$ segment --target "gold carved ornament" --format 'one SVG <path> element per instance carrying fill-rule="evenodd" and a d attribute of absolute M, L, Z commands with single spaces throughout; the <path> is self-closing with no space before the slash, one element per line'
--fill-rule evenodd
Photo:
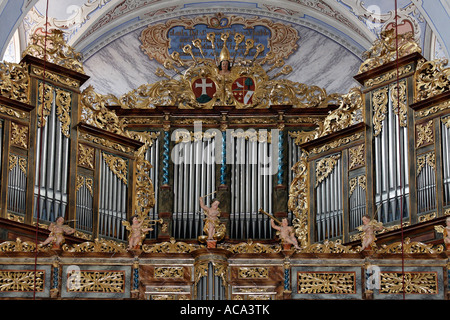
<path fill-rule="evenodd" d="M 268 45 L 274 53 L 272 58 L 274 62 L 279 59 L 287 59 L 298 47 L 297 43 L 299 39 L 298 31 L 293 27 L 264 18 L 257 17 L 249 18 L 234 15 L 226 16 L 221 13 L 213 15 L 207 15 L 190 18 L 182 17 L 178 19 L 171 19 L 164 23 L 149 26 L 142 31 L 140 38 L 142 51 L 152 60 L 154 59 L 162 65 L 170 57 L 167 48 L 170 48 L 170 40 L 167 34 L 171 28 L 180 26 L 191 31 L 197 25 L 205 25 L 210 28 L 225 30 L 235 24 L 243 25 L 246 29 L 251 30 L 257 26 L 264 26 L 272 31 L 268 41 Z M 222 18 L 227 18 L 227 25 L 218 27 L 216 21 L 224 19 Z M 192 39 L 193 46 L 197 47 L 201 46 L 192 35 Z M 215 50 L 216 43 L 212 40 L 211 47 Z M 246 42 L 242 36 L 239 42 L 245 44 Z M 204 53 L 203 50 L 199 50 L 202 57 Z M 209 35 L 208 40 L 213 38 Z"/>
<path fill-rule="evenodd" d="M 185 109 L 199 108 L 208 109 L 216 105 L 230 105 L 239 108 L 266 108 L 273 104 L 289 104 L 298 107 L 326 107 L 330 101 L 334 101 L 340 95 L 334 94 L 328 95 L 324 89 L 316 86 L 310 86 L 285 79 L 276 79 L 282 75 L 286 75 L 292 72 L 292 67 L 285 65 L 284 59 L 296 49 L 298 37 L 293 37 L 292 32 L 272 32 L 272 36 L 276 41 L 269 40 L 270 51 L 263 57 L 259 56 L 266 50 L 263 44 L 255 44 L 252 38 L 246 39 L 242 33 L 234 33 L 234 52 L 230 54 L 227 43 L 230 37 L 230 31 L 217 33 L 211 32 L 206 35 L 206 39 L 194 38 L 190 44 L 186 44 L 181 48 L 182 52 L 175 51 L 170 55 L 166 52 L 169 45 L 167 34 L 161 35 L 162 29 L 157 26 L 152 26 L 143 31 L 141 38 L 143 44 L 142 48 L 148 55 L 161 63 L 172 75 L 167 74 L 161 68 L 157 70 L 156 75 L 165 79 L 152 84 L 146 84 L 114 100 L 123 108 L 152 108 L 156 105 L 170 105 Z M 238 80 L 244 78 L 248 81 L 252 91 L 251 99 L 235 98 L 241 93 L 233 91 L 232 87 Z M 215 88 L 215 93 L 205 101 L 196 99 L 193 89 L 193 85 Z M 208 17 L 201 17 L 206 21 L 177 19 L 167 22 L 164 28 L 180 25 L 192 29 L 196 24 L 207 23 Z M 218 63 L 224 59 L 232 62 L 231 70 L 225 73 L 219 72 Z M 216 40 L 219 36 L 223 44 L 219 61 L 217 61 Z M 205 58 L 204 51 L 206 45 L 214 50 L 214 59 Z M 249 26 L 266 22 L 270 24 L 266 19 L 254 19 Z M 293 46 L 279 45 L 284 41 L 289 41 Z M 238 23 L 237 19 L 233 16 L 229 24 Z M 191 57 L 187 60 L 180 58 L 184 56 Z M 165 39 L 155 40 L 155 37 L 162 37 Z M 251 56 L 251 49 L 257 52 Z M 238 54 L 243 56 L 236 59 Z M 196 83 L 201 80 L 205 83 Z"/>
<path fill-rule="evenodd" d="M 9 171 L 12 171 L 18 164 L 19 166 L 19 168 L 23 173 L 26 177 L 27 171 L 27 159 L 14 154 L 9 153 Z"/>
<path fill-rule="evenodd" d="M 435 156 L 435 155 L 434 151 L 424 154 L 417 157 L 417 176 L 419 176 L 419 175 L 425 166 L 426 165 L 430 167 L 434 170 L 436 169 Z"/>
<path fill-rule="evenodd" d="M 84 185 L 88 190 L 92 197 L 93 195 L 93 178 L 91 178 L 85 177 L 81 175 L 77 175 L 76 184 L 76 189 L 77 193 Z"/>
<path fill-rule="evenodd" d="M 96 239 L 93 241 L 87 241 L 79 244 L 75 244 L 71 245 L 65 244 L 61 247 L 64 252 L 74 252 L 89 253 L 93 252 L 112 253 L 122 253 L 127 252 L 124 244 L 122 243 L 111 240 L 100 239 Z"/>
<path fill-rule="evenodd" d="M 348 127 L 352 125 L 363 121 L 363 95 L 360 88 L 355 87 L 350 90 L 348 94 L 342 95 L 334 95 L 333 98 L 338 104 L 338 108 L 333 111 L 325 118 L 323 126 L 318 128 L 323 130 L 319 132 L 319 136 L 321 137 Z"/>
<path fill-rule="evenodd" d="M 82 144 L 78 143 L 78 165 L 89 169 L 94 169 L 94 165 L 95 149 L 92 147 Z"/>
<path fill-rule="evenodd" d="M 385 119 L 389 104 L 389 99 L 392 103 L 392 107 L 394 112 L 399 118 L 399 125 L 402 127 L 406 127 L 407 123 L 407 116 L 406 93 L 406 81 L 400 81 L 398 89 L 396 82 L 390 85 L 373 91 L 372 94 L 373 113 L 373 117 L 374 137 L 378 136 L 382 130 L 383 122 Z M 400 95 L 400 100 L 399 102 L 398 95 Z"/>
<path fill-rule="evenodd" d="M 26 149 L 28 148 L 29 135 L 29 131 L 28 126 L 24 125 L 16 124 L 15 122 L 11 122 L 11 145 Z"/>
<path fill-rule="evenodd" d="M 418 64 L 415 74 L 416 94 L 415 101 L 421 101 L 430 98 L 446 91 L 450 90 L 450 68 L 444 68 L 448 63 L 447 59 L 427 61 L 423 59 L 421 59 Z"/>
<path fill-rule="evenodd" d="M 309 245 L 308 228 L 309 223 L 308 218 L 309 209 L 308 194 L 309 185 L 308 180 L 308 167 L 307 154 L 303 152 L 299 160 L 292 168 L 294 174 L 294 178 L 290 185 L 289 191 L 288 208 L 293 212 L 294 218 L 292 222 L 299 245 L 301 248 L 305 248 Z"/>
<path fill-rule="evenodd" d="M 423 253 L 432 254 L 440 253 L 444 251 L 444 246 L 440 245 L 433 247 L 433 245 L 421 243 L 422 242 L 412 242 L 410 238 L 405 238 L 404 242 L 397 242 L 387 245 L 383 245 L 379 248 L 376 249 L 376 253 L 384 253 L 399 254 L 403 253 L 412 254 L 419 254 Z"/>
<path fill-rule="evenodd" d="M 334 169 L 338 162 L 341 156 L 340 154 L 336 154 L 319 160 L 316 163 L 316 182 L 315 187 L 316 187 L 328 177 Z"/>
<path fill-rule="evenodd" d="M 343 245 L 341 240 L 339 239 L 335 241 L 332 241 L 326 240 L 322 243 L 314 243 L 303 249 L 302 252 L 307 253 L 331 253 L 335 254 L 344 253 L 353 253 L 356 251 L 350 248 L 352 247 Z"/>
<path fill-rule="evenodd" d="M 269 277 L 269 269 L 266 267 L 240 267 L 238 270 L 238 278 L 243 279 L 268 279 Z"/>
<path fill-rule="evenodd" d="M 277 253 L 281 251 L 281 246 L 277 245 L 270 245 L 254 242 L 250 238 L 247 242 L 243 242 L 238 244 L 232 245 L 228 247 L 222 247 L 233 253 L 250 253 L 254 254 L 269 253 Z"/>
<path fill-rule="evenodd" d="M 380 272 L 380 287 L 379 294 L 397 294 L 405 292 L 407 294 L 438 294 L 438 277 L 436 272 L 407 272 L 403 273 L 399 272 Z"/>
<path fill-rule="evenodd" d="M 93 87 L 91 85 L 82 91 L 81 96 L 81 121 L 85 123 L 119 135 L 125 135 L 124 124 L 125 126 L 124 120 L 119 118 L 115 113 L 107 108 L 108 105 L 116 105 L 116 97 L 112 95 L 102 95 L 95 92 Z"/>
<path fill-rule="evenodd" d="M 365 175 L 361 175 L 353 178 L 349 180 L 349 196 L 351 196 L 356 188 L 358 186 L 359 186 L 364 190 L 366 190 L 366 177 Z"/>
<path fill-rule="evenodd" d="M 0 270 L 0 292 L 33 292 L 35 291 L 40 292 L 44 291 L 45 277 L 45 271 L 41 270 L 37 270 L 37 272 L 30 270 Z"/>
<path fill-rule="evenodd" d="M 450 116 L 442 118 L 441 119 L 442 123 L 446 126 L 446 128 L 450 129 Z"/>
<path fill-rule="evenodd" d="M 197 285 L 199 281 L 202 277 L 207 277 L 208 275 L 209 264 L 211 263 L 213 267 L 213 272 L 215 277 L 220 277 L 222 281 L 222 285 L 226 288 L 228 285 L 227 277 L 228 265 L 226 262 L 212 261 L 202 261 L 194 263 L 194 292 L 197 292 Z"/>
<path fill-rule="evenodd" d="M 198 247 L 191 244 L 188 244 L 184 242 L 178 242 L 173 238 L 172 238 L 167 242 L 163 242 L 155 245 L 145 244 L 142 246 L 142 250 L 146 253 L 189 253 L 194 251 L 198 249 Z"/>
<path fill-rule="evenodd" d="M 50 86 L 52 85 L 45 83 L 41 82 L 39 83 L 38 106 L 38 127 L 43 127 L 46 125 L 47 117 L 50 115 L 54 98 L 53 90 L 53 86 Z"/>
<path fill-rule="evenodd" d="M 128 167 L 127 161 L 122 158 L 113 155 L 107 154 L 103 152 L 102 156 L 105 162 L 108 167 L 114 174 L 118 178 L 125 184 L 123 185 L 127 185 Z"/>
<path fill-rule="evenodd" d="M 144 221 L 143 228 L 147 228 L 150 222 L 148 218 L 150 211 L 154 206 L 156 202 L 154 188 L 152 181 L 150 178 L 150 172 L 153 167 L 149 161 L 145 159 L 145 154 L 147 150 L 159 136 L 160 132 L 144 132 L 126 131 L 127 136 L 144 143 L 144 145 L 135 153 L 136 157 L 136 174 L 135 197 L 136 213 L 139 217 L 141 221 Z M 161 225 L 164 221 L 160 219 L 158 221 Z"/>
<path fill-rule="evenodd" d="M 14 241 L 5 241 L 1 243 L 0 244 L 0 252 L 35 252 L 36 248 L 36 244 L 32 242 L 24 241 L 23 241 L 19 238 L 18 238 Z M 41 247 L 38 247 L 38 251 L 44 251 L 45 249 Z"/>
<path fill-rule="evenodd" d="M 298 293 L 303 294 L 352 294 L 356 293 L 356 276 L 355 272 L 297 272 L 298 282 Z"/>
<path fill-rule="evenodd" d="M 29 103 L 28 91 L 30 80 L 28 69 L 26 64 L 17 64 L 5 62 L 0 62 L 0 95 L 5 97 L 25 103 Z"/>
<path fill-rule="evenodd" d="M 23 51 L 22 56 L 29 55 L 39 58 L 83 74 L 85 73 L 83 67 L 81 54 L 77 52 L 70 46 L 66 42 L 64 38 L 64 33 L 58 29 L 52 29 L 47 35 L 43 34 L 38 34 L 36 33 L 31 36 L 30 43 L 27 48 Z"/>
<path fill-rule="evenodd" d="M 183 278 L 184 276 L 184 268 L 182 267 L 155 267 L 154 270 L 154 277 L 157 278 Z"/>
<path fill-rule="evenodd" d="M 407 118 L 406 89 L 406 81 L 400 81 L 398 89 L 396 83 L 389 84 L 390 96 L 392 103 L 394 113 L 399 117 L 399 124 L 402 128 L 407 126 Z M 400 95 L 400 99 L 398 99 L 398 95 Z"/>
<path fill-rule="evenodd" d="M 373 110 L 374 114 L 373 115 L 373 119 L 374 137 L 378 136 L 382 130 L 383 122 L 386 116 L 388 105 L 388 87 L 383 87 L 383 88 L 376 90 L 372 92 Z"/>
<path fill-rule="evenodd" d="M 79 277 L 79 281 L 76 285 L 68 286 L 68 292 L 74 292 L 97 293 L 123 293 L 125 290 L 125 271 L 96 271 L 82 270 L 77 272 L 77 277 Z M 72 275 L 71 274 L 67 274 L 68 278 Z"/>
<path fill-rule="evenodd" d="M 415 52 L 421 53 L 421 49 L 414 39 L 414 35 L 412 32 L 396 35 L 395 28 L 380 32 L 380 38 L 375 41 L 369 50 L 363 53 L 363 59 L 366 59 L 361 65 L 359 69 L 359 73 L 365 72 L 387 63 Z"/>
<path fill-rule="evenodd" d="M 432 144 L 434 141 L 434 139 L 433 120 L 431 120 L 423 124 L 417 124 L 416 127 L 416 148 L 418 148 L 425 145 Z"/>
<path fill-rule="evenodd" d="M 71 93 L 54 87 L 47 83 L 40 82 L 39 85 L 38 108 L 38 127 L 44 127 L 46 124 L 48 116 L 51 114 L 51 110 L 54 102 L 56 109 L 56 113 L 61 123 L 61 131 L 63 135 L 69 138 L 70 136 L 70 123 L 71 125 L 70 108 L 72 99 L 71 97 Z"/>
<path fill-rule="evenodd" d="M 349 148 L 349 170 L 360 167 L 365 165 L 365 157 L 364 152 L 365 146 L 366 145 L 362 144 L 360 145 L 355 147 Z"/>

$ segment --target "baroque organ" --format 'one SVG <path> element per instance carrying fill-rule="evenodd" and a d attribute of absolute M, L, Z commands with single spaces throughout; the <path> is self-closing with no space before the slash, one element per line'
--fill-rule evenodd
<path fill-rule="evenodd" d="M 426 61 L 410 34 L 394 35 L 393 30 L 384 32 L 368 53 L 355 78 L 361 85 L 344 94 L 328 94 L 325 89 L 284 79 L 292 70 L 282 59 L 239 33 L 212 33 L 182 48 L 187 60 L 175 50 L 169 55 L 157 73 L 163 80 L 142 86 L 122 96 L 101 95 L 92 86 L 79 90 L 87 78 L 78 54 L 64 42 L 61 31 L 47 34 L 53 49 L 43 55 L 43 37 L 36 36 L 19 64 L 5 63 L 0 64 L 0 146 L 1 170 L 0 215 L 5 237 L 0 246 L 0 298 L 18 298 L 199 299 L 392 299 L 402 293 L 416 298 L 448 299 L 448 252 L 444 242 L 445 222 L 450 215 L 450 93 L 449 70 L 439 61 Z M 366 234 L 360 231 L 364 215 L 382 225 L 368 251 L 360 246 Z M 66 241 L 57 247 L 39 245 L 30 234 L 38 229 L 39 241 L 61 233 Z M 220 54 L 213 58 L 206 55 L 205 41 L 213 48 L 219 43 Z M 27 258 L 36 255 L 39 262 L 36 272 Z M 64 217 L 67 228 L 58 230 L 57 217 Z M 377 287 L 369 284 L 376 263 Z M 400 255 L 404 258 L 404 270 L 397 265 Z M 133 235 L 138 244 L 126 247 Z M 398 58 L 392 50 L 397 39 Z M 217 68 L 225 60 L 230 66 Z"/>

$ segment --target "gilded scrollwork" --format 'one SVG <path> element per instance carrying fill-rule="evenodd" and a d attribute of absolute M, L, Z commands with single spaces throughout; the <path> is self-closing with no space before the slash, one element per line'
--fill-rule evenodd
<path fill-rule="evenodd" d="M 69 86 L 73 88 L 78 88 L 80 85 L 79 81 L 73 79 L 69 77 L 46 70 L 45 72 L 45 76 L 46 78 L 55 82 L 60 83 L 64 85 Z M 43 69 L 36 66 L 32 66 L 31 70 L 32 74 L 36 75 L 37 76 L 43 77 L 44 72 Z"/>
<path fill-rule="evenodd" d="M 122 158 L 109 154 L 102 152 L 102 156 L 109 169 L 126 185 L 127 185 L 128 169 L 128 164 L 126 160 Z"/>
<path fill-rule="evenodd" d="M 365 165 L 365 157 L 364 153 L 365 149 L 365 146 L 366 145 L 362 144 L 351 148 L 349 148 L 349 170 L 355 169 Z"/>
<path fill-rule="evenodd" d="M 90 169 L 94 169 L 95 165 L 94 156 L 95 158 L 95 149 L 92 147 L 79 143 L 78 146 L 78 165 Z"/>
<path fill-rule="evenodd" d="M 89 292 L 104 293 L 123 293 L 125 290 L 125 271 L 102 271 L 80 270 L 77 276 L 79 280 L 76 285 L 72 285 L 67 287 L 68 292 L 83 292 L 87 293 Z"/>
<path fill-rule="evenodd" d="M 353 178 L 349 180 L 349 196 L 351 196 L 356 188 L 358 186 L 359 186 L 364 190 L 366 190 L 366 177 L 365 175 L 361 175 Z"/>
<path fill-rule="evenodd" d="M 28 89 L 30 81 L 29 73 L 28 72 L 28 68 L 26 64 L 17 64 L 5 62 L 0 62 L 0 95 L 5 97 L 19 101 L 25 103 L 29 103 L 28 93 Z"/>
<path fill-rule="evenodd" d="M 360 88 L 355 87 L 350 90 L 348 94 L 342 95 L 335 95 L 334 99 L 338 104 L 338 108 L 330 113 L 324 120 L 323 129 L 319 134 L 319 136 L 324 136 L 329 134 L 343 129 L 355 124 L 363 121 L 363 109 L 362 105 L 363 101 L 363 95 Z"/>
<path fill-rule="evenodd" d="M 132 154 L 133 153 L 133 149 L 132 148 L 119 143 L 114 142 L 107 139 L 94 136 L 86 133 L 81 133 L 80 131 L 79 136 L 80 138 L 88 142 L 94 143 L 104 147 L 110 148 L 117 151 L 123 152 L 128 154 Z"/>
<path fill-rule="evenodd" d="M 29 130 L 27 125 L 21 125 L 14 122 L 11 122 L 11 145 L 19 147 L 19 148 L 28 149 L 29 134 Z"/>
<path fill-rule="evenodd" d="M 438 276 L 436 272 L 380 272 L 380 294 L 398 294 L 404 292 L 407 294 L 438 294 Z"/>
<path fill-rule="evenodd" d="M 388 91 L 389 91 L 388 87 L 383 87 L 372 92 L 373 110 L 374 110 L 373 119 L 374 137 L 378 136 L 382 130 L 382 124 L 385 118 L 387 112 L 388 104 Z"/>
<path fill-rule="evenodd" d="M 46 272 L 43 270 L 37 270 L 36 272 L 32 270 L 0 270 L 0 292 L 40 292 L 44 291 Z"/>
<path fill-rule="evenodd" d="M 35 252 L 36 250 L 36 244 L 32 242 L 27 241 L 23 241 L 19 238 L 15 238 L 17 239 L 14 241 L 5 241 L 1 243 L 0 244 L 0 252 Z M 42 247 L 38 247 L 38 251 L 44 251 L 48 249 Z"/>
<path fill-rule="evenodd" d="M 416 88 L 416 94 L 415 101 L 421 101 L 427 99 L 436 95 L 444 92 L 450 90 L 450 68 L 444 68 L 448 63 L 448 59 L 427 61 L 425 59 L 421 59 L 418 64 L 415 74 Z"/>
<path fill-rule="evenodd" d="M 294 139 L 294 142 L 297 146 L 301 144 L 315 139 L 318 137 L 318 133 L 317 130 L 312 130 L 308 131 L 289 131 L 288 133 L 290 137 Z"/>
<path fill-rule="evenodd" d="M 416 124 L 416 149 L 425 145 L 432 144 L 434 141 L 434 139 L 433 120 L 431 120 L 427 122 L 422 124 Z"/>
<path fill-rule="evenodd" d="M 316 162 L 316 175 L 315 179 L 316 183 L 315 186 L 317 187 L 321 182 L 327 178 L 329 174 L 333 171 L 341 156 L 340 152 L 339 154 L 334 155 L 327 157 L 321 159 Z"/>
<path fill-rule="evenodd" d="M 391 71 L 384 74 L 380 76 L 373 78 L 371 78 L 365 81 L 364 84 L 365 87 L 372 87 L 391 80 L 396 78 L 398 74 L 399 77 L 413 71 L 413 66 L 410 64 L 399 68 L 398 71 L 396 70 Z"/>
<path fill-rule="evenodd" d="M 390 96 L 394 113 L 399 117 L 399 124 L 402 128 L 407 126 L 407 115 L 406 92 L 406 81 L 400 81 L 397 88 L 397 83 L 393 83 L 389 85 Z M 400 100 L 398 97 L 400 94 Z"/>
<path fill-rule="evenodd" d="M 79 191 L 81 187 L 85 186 L 88 190 L 92 197 L 93 195 L 93 178 L 91 178 L 85 177 L 81 175 L 77 175 L 76 184 L 76 191 Z"/>
<path fill-rule="evenodd" d="M 65 137 L 69 137 L 71 120 L 70 113 L 70 108 L 72 99 L 71 97 L 71 93 L 57 88 L 56 91 L 55 103 L 56 107 L 56 115 L 58 116 L 61 123 L 61 131 Z"/>
<path fill-rule="evenodd" d="M 69 137 L 70 133 L 70 123 L 71 125 L 70 109 L 72 98 L 70 92 L 56 88 L 51 85 L 47 83 L 40 82 L 39 85 L 38 117 L 38 126 L 43 127 L 46 125 L 47 119 L 51 112 L 54 103 L 56 108 L 56 113 L 61 123 L 61 131 L 64 136 Z"/>
<path fill-rule="evenodd" d="M 347 246 L 343 245 L 341 240 L 337 239 L 339 240 L 333 241 L 326 240 L 322 243 L 315 243 L 308 246 L 301 251 L 301 252 L 308 253 L 352 253 L 355 251 L 351 249 L 351 246 Z"/>
<path fill-rule="evenodd" d="M 437 113 L 441 111 L 448 110 L 450 107 L 450 101 L 448 100 L 446 101 L 445 101 L 436 105 L 426 108 L 422 110 L 416 111 L 415 113 L 418 118 L 421 118 Z"/>
<path fill-rule="evenodd" d="M 427 165 L 435 170 L 436 168 L 435 152 L 433 151 L 431 152 L 430 152 L 417 156 L 417 176 L 419 176 L 419 175 L 425 166 L 426 165 Z"/>
<path fill-rule="evenodd" d="M 404 242 L 397 242 L 387 245 L 382 245 L 381 248 L 376 249 L 376 253 L 382 253 L 399 254 L 404 253 L 411 254 L 426 253 L 431 254 L 440 253 L 444 251 L 444 247 L 441 245 L 434 247 L 430 244 L 423 244 L 425 243 L 411 241 L 411 238 L 405 238 Z"/>
<path fill-rule="evenodd" d="M 142 246 L 142 250 L 146 253 L 189 253 L 194 251 L 198 249 L 198 247 L 184 242 L 178 242 L 173 238 L 171 238 L 170 241 L 156 244 L 155 245 L 145 244 Z"/>
<path fill-rule="evenodd" d="M 227 248 L 230 252 L 235 253 L 258 253 L 256 254 L 263 253 L 276 253 L 281 251 L 281 247 L 278 245 L 269 245 L 256 242 L 254 242 L 251 239 L 246 242 L 238 243 L 240 244 L 233 245 Z"/>
<path fill-rule="evenodd" d="M 217 135 L 216 131 L 209 132 L 195 131 L 194 132 L 186 130 L 178 130 L 173 133 L 173 138 L 176 144 L 181 143 L 185 143 L 197 141 L 208 140 L 213 138 Z"/>
<path fill-rule="evenodd" d="M 47 121 L 47 117 L 50 115 L 54 99 L 53 88 L 50 84 L 46 83 L 40 82 L 39 84 L 38 107 L 38 127 L 44 127 Z"/>
<path fill-rule="evenodd" d="M 267 267 L 240 267 L 238 270 L 238 278 L 243 279 L 267 279 L 269 276 L 269 271 Z"/>
<path fill-rule="evenodd" d="M 380 32 L 380 39 L 376 40 L 368 51 L 364 52 L 363 57 L 365 60 L 361 65 L 359 69 L 359 73 L 365 72 L 390 62 L 394 61 L 399 58 L 416 52 L 421 53 L 421 47 L 415 42 L 413 33 L 409 32 L 402 34 L 396 35 L 395 27 L 391 29 Z"/>
<path fill-rule="evenodd" d="M 18 164 L 19 168 L 23 173 L 25 176 L 27 173 L 27 159 L 17 155 L 9 153 L 9 171 L 13 170 Z"/>
<path fill-rule="evenodd" d="M 316 154 L 318 154 L 335 148 L 344 145 L 348 144 L 351 142 L 356 141 L 360 139 L 364 136 L 364 134 L 359 132 L 349 136 L 335 140 L 329 143 L 324 144 L 323 146 L 317 147 L 312 148 L 310 152 Z"/>
<path fill-rule="evenodd" d="M 81 73 L 85 74 L 82 63 L 82 57 L 81 53 L 77 52 L 70 46 L 65 41 L 63 32 L 58 29 L 54 29 L 46 34 L 39 34 L 35 33 L 31 36 L 30 43 L 27 48 L 23 51 L 22 56 L 29 55 L 48 61 L 72 70 Z"/>
<path fill-rule="evenodd" d="M 71 245 L 65 244 L 62 246 L 62 250 L 66 252 L 79 252 L 86 253 L 90 252 L 113 253 L 122 253 L 127 252 L 126 249 L 125 244 L 111 240 L 100 239 L 96 239 L 93 241 L 88 241 L 78 244 Z"/>
<path fill-rule="evenodd" d="M 308 215 L 309 211 L 308 192 L 309 185 L 308 182 L 308 164 L 306 151 L 300 157 L 299 161 L 293 166 L 294 178 L 290 184 L 289 193 L 288 208 L 293 212 L 294 218 L 292 222 L 299 245 L 302 248 L 307 247 L 309 243 L 308 230 Z"/>
<path fill-rule="evenodd" d="M 183 267 L 169 267 L 163 266 L 165 267 L 155 267 L 154 272 L 154 277 L 157 278 L 183 278 L 184 276 L 184 271 Z"/>
<path fill-rule="evenodd" d="M 268 45 L 273 53 L 271 58 L 272 62 L 281 59 L 285 59 L 297 49 L 297 42 L 299 39 L 298 32 L 293 28 L 287 25 L 269 20 L 269 19 L 257 17 L 251 18 L 233 15 L 227 16 L 220 13 L 214 15 L 207 15 L 190 18 L 171 19 L 164 23 L 149 26 L 142 31 L 140 38 L 142 44 L 141 49 L 147 54 L 150 59 L 154 59 L 163 64 L 170 56 L 167 48 L 170 48 L 170 40 L 167 33 L 171 28 L 181 26 L 191 30 L 197 25 L 205 25 L 214 28 L 218 28 L 214 20 L 226 18 L 228 25 L 239 24 L 244 26 L 248 29 L 252 29 L 256 26 L 264 26 L 271 30 L 271 35 L 268 41 Z M 193 39 L 193 47 L 201 47 L 201 43 Z M 237 43 L 246 43 L 245 38 L 240 36 Z M 212 48 L 214 49 L 216 42 L 212 40 Z M 176 60 L 182 63 L 187 63 L 179 58 Z M 203 57 L 203 50 L 199 50 Z M 210 36 L 209 39 L 216 38 Z"/>
<path fill-rule="evenodd" d="M 355 272 L 297 272 L 298 293 L 303 294 L 352 294 L 356 293 L 356 276 Z"/>
<path fill-rule="evenodd" d="M 0 113 L 3 113 L 15 118 L 22 120 L 26 119 L 28 118 L 28 114 L 22 111 L 17 111 L 14 109 L 8 106 L 1 104 L 0 105 Z"/>
<path fill-rule="evenodd" d="M 450 128 L 450 116 L 445 117 L 441 118 L 442 123 L 448 128 Z"/>

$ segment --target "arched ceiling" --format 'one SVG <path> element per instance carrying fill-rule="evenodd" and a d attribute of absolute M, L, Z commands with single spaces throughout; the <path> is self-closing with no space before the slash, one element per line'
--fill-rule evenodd
<path fill-rule="evenodd" d="M 286 61 L 296 70 L 289 77 L 294 81 L 321 86 L 330 92 L 345 92 L 356 83 L 353 79 L 362 60 L 362 53 L 369 48 L 381 30 L 392 27 L 395 21 L 395 0 L 290 0 L 268 1 L 262 0 L 218 1 L 196 0 L 49 0 L 48 17 L 48 27 L 64 29 L 68 43 L 83 55 L 86 73 L 92 78 L 87 82 L 101 93 L 123 94 L 145 83 L 156 81 L 155 71 L 160 65 L 146 56 L 140 48 L 139 36 L 145 27 L 173 19 L 178 19 L 217 14 L 265 18 L 293 26 L 300 36 L 297 52 Z M 429 59 L 448 57 L 450 46 L 450 34 L 447 30 L 450 14 L 450 0 L 397 0 L 399 25 L 406 30 L 412 30 L 423 51 L 423 55 Z M 0 0 L 0 56 L 5 60 L 18 62 L 31 34 L 43 30 L 45 22 L 46 0 Z"/>

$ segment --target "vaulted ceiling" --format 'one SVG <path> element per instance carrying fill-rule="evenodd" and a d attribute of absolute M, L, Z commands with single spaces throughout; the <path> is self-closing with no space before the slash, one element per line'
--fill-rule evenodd
<path fill-rule="evenodd" d="M 48 28 L 64 29 L 67 42 L 83 55 L 85 71 L 91 78 L 86 85 L 93 85 L 98 92 L 120 95 L 136 88 L 140 85 L 158 80 L 155 71 L 161 65 L 143 54 L 139 38 L 144 28 L 173 19 L 184 19 L 221 13 L 227 16 L 242 16 L 250 18 L 264 18 L 290 25 L 297 30 L 299 38 L 297 51 L 285 61 L 295 69 L 288 77 L 292 80 L 325 88 L 329 92 L 345 93 L 349 88 L 357 85 L 353 79 L 362 61 L 362 53 L 368 49 L 382 30 L 392 28 L 395 22 L 395 6 L 397 2 L 397 20 L 401 29 L 413 32 L 427 59 L 444 58 L 450 55 L 450 33 L 448 27 L 450 20 L 450 0 L 280 0 L 276 1 L 260 0 L 218 1 L 194 0 L 48 0 Z M 0 0 L 0 56 L 3 60 L 18 62 L 31 34 L 44 30 L 47 0 Z"/>

